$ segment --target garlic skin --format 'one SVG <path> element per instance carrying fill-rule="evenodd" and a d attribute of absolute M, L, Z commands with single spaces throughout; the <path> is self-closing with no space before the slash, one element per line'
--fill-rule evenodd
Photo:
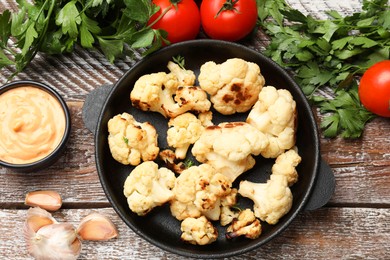
<path fill-rule="evenodd" d="M 114 238 L 118 237 L 118 230 L 110 219 L 98 213 L 92 213 L 82 219 L 76 231 L 79 236 L 82 240 L 99 241 L 105 241 Z"/>
<path fill-rule="evenodd" d="M 25 201 L 25 205 L 31 206 L 33 207 L 37 207 L 37 206 L 43 209 L 50 211 L 55 211 L 61 208 L 62 204 L 62 199 L 60 195 L 60 194 L 55 191 L 47 190 L 36 190 L 38 191 L 33 191 L 26 194 Z"/>
<path fill-rule="evenodd" d="M 70 260 L 77 259 L 80 253 L 81 249 L 81 243 L 77 236 L 74 228 L 72 224 L 66 223 L 59 224 L 53 224 L 44 226 L 38 230 L 35 234 L 30 233 L 27 237 L 28 251 L 35 259 L 40 260 L 44 260 L 48 259 L 53 260 Z"/>
<path fill-rule="evenodd" d="M 30 208 L 27 213 L 27 219 L 24 226 L 24 234 L 29 254 L 38 260 L 70 260 L 77 259 L 81 251 L 81 242 L 78 238 L 74 226 L 68 223 L 59 223 L 52 217 L 50 213 L 37 207 L 38 208 Z M 44 224 L 54 222 L 51 224 Z"/>
<path fill-rule="evenodd" d="M 58 222 L 54 219 L 50 213 L 45 210 L 38 207 L 34 207 L 36 208 L 30 208 L 27 212 L 27 216 L 25 224 L 25 228 L 31 229 L 33 232 L 37 232 L 41 227 L 52 224 L 57 224 Z"/>

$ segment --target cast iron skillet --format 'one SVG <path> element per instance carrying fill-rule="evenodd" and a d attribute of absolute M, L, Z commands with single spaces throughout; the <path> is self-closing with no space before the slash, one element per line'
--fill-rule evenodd
<path fill-rule="evenodd" d="M 147 241 L 165 250 L 185 256 L 203 258 L 227 257 L 244 253 L 259 247 L 281 233 L 293 220 L 301 210 L 318 208 L 322 206 L 329 200 L 334 188 L 333 174 L 328 166 L 321 161 L 320 154 L 319 139 L 315 120 L 310 107 L 301 90 L 285 71 L 269 59 L 257 52 L 241 45 L 233 43 L 213 40 L 195 40 L 169 46 L 143 59 L 127 72 L 123 76 L 113 87 L 105 86 L 96 90 L 88 96 L 83 109 L 83 117 L 87 126 L 91 131 L 95 130 L 96 162 L 99 178 L 108 199 L 117 213 L 132 230 Z M 253 240 L 242 238 L 227 240 L 224 236 L 226 228 L 218 226 L 219 236 L 217 241 L 211 245 L 201 246 L 190 245 L 180 241 L 180 222 L 171 216 L 168 205 L 157 208 L 146 216 L 140 217 L 130 211 L 123 193 L 123 185 L 126 178 L 134 167 L 121 165 L 112 158 L 107 141 L 108 134 L 107 127 L 108 120 L 117 114 L 129 111 L 139 122 L 149 121 L 154 125 L 159 133 L 159 147 L 167 147 L 166 141 L 167 119 L 156 113 L 140 111 L 132 107 L 129 98 L 132 87 L 137 79 L 142 75 L 155 72 L 166 71 L 167 62 L 177 55 L 184 56 L 186 68 L 194 71 L 198 75 L 200 66 L 204 63 L 211 60 L 220 63 L 229 58 L 240 58 L 259 64 L 267 85 L 288 89 L 292 94 L 297 104 L 298 116 L 297 144 L 302 160 L 297 169 L 299 173 L 299 181 L 291 188 L 293 195 L 293 207 L 275 226 L 262 223 L 263 230 L 260 238 Z M 233 185 L 237 187 L 240 180 L 245 179 L 257 182 L 267 182 L 274 159 L 259 158 L 254 168 L 241 176 Z M 248 114 L 239 114 L 231 116 L 225 116 L 215 113 L 213 119 L 215 124 L 225 121 L 244 121 Z M 240 197 L 239 202 L 240 206 L 252 206 L 251 201 Z"/>

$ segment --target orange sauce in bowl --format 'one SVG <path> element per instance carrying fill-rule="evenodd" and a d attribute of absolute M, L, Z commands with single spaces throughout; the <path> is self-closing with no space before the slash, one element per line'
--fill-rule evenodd
<path fill-rule="evenodd" d="M 0 160 L 8 163 L 17 164 L 25 164 L 34 162 L 44 158 L 54 151 L 60 143 L 64 135 L 66 126 L 66 120 L 64 111 L 59 101 L 49 93 L 39 88 L 31 86 L 22 86 L 8 90 L 0 95 Z"/>

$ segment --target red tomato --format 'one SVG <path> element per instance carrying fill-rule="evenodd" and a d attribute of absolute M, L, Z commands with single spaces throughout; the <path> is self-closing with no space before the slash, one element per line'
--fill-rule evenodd
<path fill-rule="evenodd" d="M 148 24 L 153 24 L 152 27 L 154 29 L 161 29 L 165 30 L 168 34 L 167 39 L 172 43 L 195 39 L 199 32 L 200 28 L 200 15 L 199 10 L 196 4 L 193 0 L 183 0 L 179 1 L 169 0 L 153 0 L 152 2 L 156 5 L 160 7 L 159 11 L 151 17 Z M 157 21 L 156 21 L 162 13 L 163 14 L 168 8 L 170 9 Z"/>
<path fill-rule="evenodd" d="M 368 69 L 363 75 L 360 81 L 359 88 L 359 97 L 363 105 L 370 111 L 380 116 L 386 117 L 390 117 L 390 60 L 385 60 L 375 64 Z"/>
<path fill-rule="evenodd" d="M 201 23 L 204 31 L 210 38 L 231 41 L 237 41 L 248 35 L 255 27 L 257 20 L 257 9 L 256 0 L 203 0 L 200 7 Z"/>

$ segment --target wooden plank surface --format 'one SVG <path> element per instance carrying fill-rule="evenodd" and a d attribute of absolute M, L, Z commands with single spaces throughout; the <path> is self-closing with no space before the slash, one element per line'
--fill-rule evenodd
<path fill-rule="evenodd" d="M 76 225 L 81 218 L 93 211 L 97 211 L 110 217 L 118 227 L 120 234 L 118 239 L 102 243 L 85 242 L 80 259 L 183 259 L 178 255 L 166 252 L 143 240 L 125 225 L 110 206 L 101 187 L 95 166 L 94 151 L 94 135 L 86 129 L 82 120 L 82 108 L 86 95 L 98 86 L 114 83 L 132 66 L 141 59 L 140 55 L 110 64 L 98 50 L 85 51 L 77 47 L 72 54 L 57 56 L 38 55 L 31 65 L 14 79 L 26 79 L 37 80 L 52 86 L 65 98 L 71 110 L 73 127 L 67 149 L 59 161 L 47 170 L 35 173 L 23 174 L 15 173 L 0 167 L 0 259 L 30 259 L 25 248 L 22 232 L 27 207 L 23 203 L 26 192 L 38 189 L 49 189 L 58 191 L 62 195 L 64 202 L 63 208 L 53 215 L 60 221 L 67 221 Z M 312 259 L 388 259 L 390 254 L 390 137 L 390 119 L 377 118 L 368 124 L 363 138 L 357 140 L 329 139 L 321 138 L 321 150 L 323 158 L 333 169 L 336 181 L 336 187 L 334 195 L 325 207 L 311 212 L 302 212 L 281 235 L 259 249 L 232 259 Z M 304 12 L 314 14 L 318 17 L 323 17 L 324 10 L 335 9 L 347 14 L 360 9 L 362 0 L 335 1 L 305 0 L 289 0 L 292 6 Z M 263 35 L 260 30 L 255 40 L 245 43 L 251 48 L 260 51 L 264 48 Z M 16 9 L 15 0 L 0 0 L 0 12 L 6 9 Z M 1 71 L 0 84 L 4 84 L 13 71 L 10 69 Z"/>
<path fill-rule="evenodd" d="M 332 259 L 386 259 L 390 254 L 390 229 L 388 222 L 390 215 L 390 209 L 350 208 L 324 208 L 316 211 L 300 213 L 294 221 L 282 234 L 256 250 L 228 259 Z M 162 250 L 141 239 L 120 220 L 111 208 L 96 209 L 78 209 L 60 210 L 53 215 L 59 222 L 68 222 L 76 226 L 82 218 L 93 211 L 103 214 L 111 218 L 118 227 L 120 233 L 118 239 L 102 242 L 84 242 L 79 260 L 80 259 L 183 259 L 183 257 Z M 0 227 L 0 248 L 3 259 L 29 259 L 27 252 L 23 250 L 24 240 L 21 230 L 25 216 L 25 211 L 19 210 L 0 210 L 0 216 L 3 221 Z"/>

